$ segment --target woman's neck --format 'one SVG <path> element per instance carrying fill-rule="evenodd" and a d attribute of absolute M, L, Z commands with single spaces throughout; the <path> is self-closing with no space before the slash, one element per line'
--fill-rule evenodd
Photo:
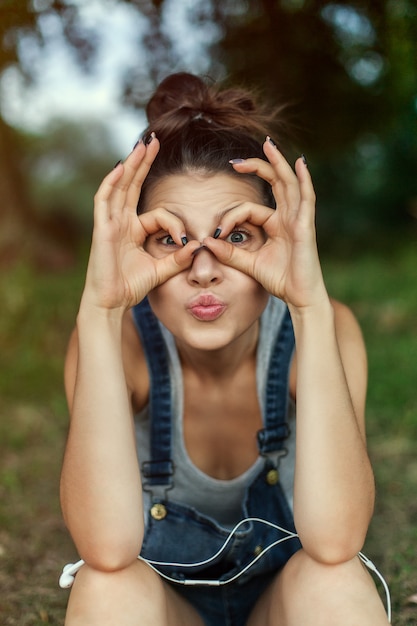
<path fill-rule="evenodd" d="M 256 321 L 246 332 L 234 341 L 223 348 L 215 350 L 199 350 L 177 341 L 177 347 L 182 367 L 187 370 L 192 370 L 199 378 L 208 380 L 223 379 L 231 377 L 249 360 L 255 359 L 259 334 L 259 321 Z"/>

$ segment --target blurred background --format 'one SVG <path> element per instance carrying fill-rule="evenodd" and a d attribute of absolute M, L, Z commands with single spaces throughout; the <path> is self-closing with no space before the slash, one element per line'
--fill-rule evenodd
<path fill-rule="evenodd" d="M 0 0 L 0 376 L 0 623 L 7 625 L 62 624 L 67 594 L 56 586 L 61 566 L 77 557 L 61 520 L 58 496 L 59 472 L 67 429 L 67 415 L 62 380 L 63 360 L 82 288 L 92 224 L 92 196 L 105 173 L 130 151 L 146 124 L 143 107 L 159 81 L 173 71 L 190 71 L 229 84 L 255 88 L 271 106 L 282 106 L 282 125 L 275 134 L 291 163 L 301 152 L 307 156 L 318 196 L 318 237 L 325 275 L 331 294 L 349 304 L 361 322 L 369 355 L 368 436 L 378 489 L 376 512 L 365 550 L 383 572 L 392 590 L 395 625 L 417 624 L 417 445 L 417 397 L 416 392 L 417 322 L 417 6 L 414 0 L 354 0 L 347 2 L 309 0 Z"/>

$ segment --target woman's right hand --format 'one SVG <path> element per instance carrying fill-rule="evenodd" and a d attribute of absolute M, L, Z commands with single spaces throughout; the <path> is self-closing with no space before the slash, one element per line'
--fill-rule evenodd
<path fill-rule="evenodd" d="M 181 240 L 185 235 L 183 222 L 162 208 L 137 216 L 137 205 L 142 185 L 159 150 L 159 140 L 154 136 L 149 144 L 139 143 L 123 163 L 119 163 L 103 180 L 94 198 L 94 228 L 85 286 L 82 300 L 83 304 L 108 310 L 118 309 L 123 311 L 138 303 L 154 288 L 190 266 L 193 258 L 192 253 L 201 244 L 193 241 L 183 247 Z M 178 245 L 172 253 L 162 258 L 155 258 L 146 251 L 144 245 L 148 236 L 161 230 L 167 232 Z"/>

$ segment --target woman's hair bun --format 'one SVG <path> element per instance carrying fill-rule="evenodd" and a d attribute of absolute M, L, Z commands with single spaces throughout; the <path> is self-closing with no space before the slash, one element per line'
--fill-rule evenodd
<path fill-rule="evenodd" d="M 153 131 L 160 142 L 158 153 L 143 184 L 138 209 L 139 213 L 145 209 L 149 192 L 163 177 L 194 172 L 211 175 L 219 173 L 235 176 L 241 181 L 243 176 L 258 191 L 263 202 L 268 206 L 275 206 L 270 184 L 259 177 L 235 172 L 229 165 L 231 159 L 253 157 L 266 160 L 263 148 L 264 137 L 272 132 L 277 125 L 277 109 L 272 109 L 254 92 L 239 88 L 223 88 L 211 81 L 184 72 L 170 75 L 159 84 L 146 109 L 149 123 L 142 136 L 146 144 Z"/>
<path fill-rule="evenodd" d="M 253 93 L 240 88 L 221 89 L 213 83 L 206 82 L 199 77 L 185 72 L 181 72 L 169 76 L 162 81 L 147 105 L 146 111 L 150 129 L 156 131 L 159 127 L 162 134 L 179 131 L 190 123 L 201 122 L 225 129 L 237 128 L 252 135 L 267 134 L 275 118 L 275 111 L 267 111 L 265 107 L 258 104 Z"/>
<path fill-rule="evenodd" d="M 197 76 L 184 72 L 170 75 L 160 83 L 155 93 L 149 102 L 146 111 L 150 125 L 163 115 L 184 107 L 195 109 L 201 108 L 207 103 L 208 89 L 205 83 Z"/>

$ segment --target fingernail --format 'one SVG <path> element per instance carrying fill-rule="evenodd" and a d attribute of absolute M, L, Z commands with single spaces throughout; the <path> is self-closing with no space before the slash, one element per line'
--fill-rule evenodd
<path fill-rule="evenodd" d="M 221 232 L 221 228 L 217 227 L 214 233 L 213 238 L 217 239 L 220 236 Z"/>
<path fill-rule="evenodd" d="M 186 236 L 182 236 L 181 239 L 182 245 L 185 246 L 188 242 L 188 240 Z"/>
<path fill-rule="evenodd" d="M 229 162 L 231 164 L 235 164 L 244 163 L 245 161 L 245 159 L 241 158 L 236 158 L 234 159 L 230 159 Z"/>
<path fill-rule="evenodd" d="M 153 140 L 156 136 L 155 132 L 152 132 L 146 141 L 146 145 L 149 145 Z"/>
<path fill-rule="evenodd" d="M 266 139 L 272 146 L 276 148 L 277 146 L 273 139 L 268 135 L 267 137 L 266 135 Z"/>
<path fill-rule="evenodd" d="M 141 143 L 142 143 L 142 139 L 139 139 L 135 144 L 132 149 L 132 153 L 134 151 L 137 146 Z"/>
<path fill-rule="evenodd" d="M 114 165 L 113 169 L 117 169 L 115 168 L 122 163 L 122 160 L 120 160 Z"/>
<path fill-rule="evenodd" d="M 303 155 L 302 153 L 301 158 L 305 166 L 308 168 L 308 165 L 307 160 L 304 154 Z"/>

